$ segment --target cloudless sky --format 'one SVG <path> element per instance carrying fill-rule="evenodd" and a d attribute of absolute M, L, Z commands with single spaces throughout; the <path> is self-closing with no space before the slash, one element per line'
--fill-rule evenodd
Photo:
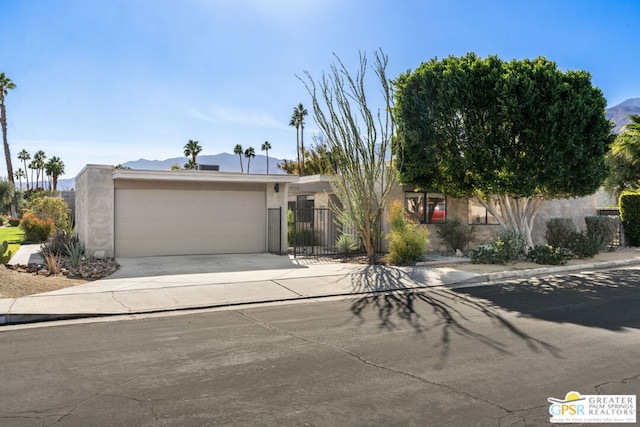
<path fill-rule="evenodd" d="M 593 84 L 602 90 L 610 106 L 640 95 L 640 0 L 192 0 L 0 0 L 0 68 L 17 86 L 7 95 L 8 135 L 15 170 L 19 167 L 17 152 L 44 150 L 48 157 L 60 156 L 67 166 L 63 178 L 73 177 L 87 164 L 116 164 L 141 158 L 162 160 L 183 155 L 183 147 L 189 139 L 199 140 L 205 154 L 232 152 L 234 145 L 253 146 L 258 154 L 264 140 L 272 143 L 271 157 L 295 158 L 296 130 L 288 125 L 294 106 L 302 102 L 309 111 L 304 139 L 308 143 L 315 128 L 309 95 L 298 77 L 306 70 L 316 79 L 334 63 L 334 52 L 354 72 L 360 50 L 370 55 L 380 47 L 389 56 L 388 75 L 391 79 L 429 59 L 474 52 L 481 56 L 496 55 L 506 60 L 543 56 L 556 62 L 561 69 L 582 69 L 591 72 Z M 0 163 L 0 175 L 7 176 L 4 159 Z"/>

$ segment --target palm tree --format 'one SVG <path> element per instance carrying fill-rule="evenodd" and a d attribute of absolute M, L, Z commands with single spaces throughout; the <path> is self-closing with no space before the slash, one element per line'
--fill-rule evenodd
<path fill-rule="evenodd" d="M 196 169 L 196 165 L 193 163 L 193 159 L 188 159 L 187 163 L 185 163 L 184 168 L 184 169 L 191 170 Z"/>
<path fill-rule="evenodd" d="M 234 148 L 234 154 L 239 156 L 241 169 L 241 174 L 243 171 L 243 161 L 242 163 L 243 150 L 242 145 L 238 144 L 236 144 Z"/>
<path fill-rule="evenodd" d="M 31 180 L 33 186 L 34 181 L 33 178 L 34 169 L 35 170 L 37 170 L 37 164 L 35 160 L 33 160 L 29 163 L 28 168 L 31 169 Z M 32 190 L 33 189 L 37 189 L 37 182 L 35 187 L 32 186 Z"/>
<path fill-rule="evenodd" d="M 308 115 L 308 111 L 304 107 L 302 103 L 299 103 L 298 106 L 294 107 L 292 121 L 295 116 L 296 129 L 300 128 L 300 145 L 299 158 L 301 154 L 300 174 L 303 175 L 305 167 L 304 168 L 305 162 L 304 137 L 304 117 Z"/>
<path fill-rule="evenodd" d="M 299 124 L 298 117 L 296 114 L 295 109 L 294 107 L 294 112 L 290 120 L 290 121 L 289 125 L 295 127 L 296 129 L 296 139 L 297 161 L 297 168 L 299 172 L 300 170 L 300 154 L 299 133 Z"/>
<path fill-rule="evenodd" d="M 14 174 L 15 178 L 19 180 L 19 189 L 22 190 L 22 185 L 21 181 L 23 177 L 26 177 L 25 171 L 21 168 L 19 168 Z"/>
<path fill-rule="evenodd" d="M 261 149 L 262 151 L 266 151 L 267 170 L 267 174 L 269 174 L 269 151 L 272 147 L 270 143 L 267 141 L 266 141 L 262 144 Z"/>
<path fill-rule="evenodd" d="M 246 149 L 244 153 L 244 156 L 248 158 L 248 161 L 247 172 L 249 175 L 251 158 L 253 158 L 256 156 L 255 151 L 256 150 L 252 147 L 250 147 Z"/>
<path fill-rule="evenodd" d="M 46 169 L 47 175 L 52 177 L 53 191 L 57 191 L 57 184 L 59 176 L 65 173 L 65 166 L 63 161 L 57 156 L 53 156 L 46 164 Z"/>
<path fill-rule="evenodd" d="M 15 185 L 11 156 L 7 136 L 7 125 L 6 110 L 4 100 L 9 90 L 15 89 L 15 84 L 2 72 L 0 75 L 0 126 L 2 130 L 4 150 L 7 170 L 8 178 L 11 183 Z M 12 216 L 17 216 L 17 195 L 14 191 L 14 195 L 11 202 L 11 212 Z"/>
<path fill-rule="evenodd" d="M 184 155 L 187 157 L 191 157 L 191 161 L 190 163 L 191 167 L 188 169 L 196 169 L 197 165 L 196 158 L 198 154 L 202 151 L 202 148 L 197 140 L 189 140 L 187 144 L 184 147 Z"/>
<path fill-rule="evenodd" d="M 42 172 L 42 187 L 44 190 L 44 173 L 45 163 L 44 161 L 47 157 L 43 150 L 38 150 L 40 151 L 36 152 L 33 159 L 35 163 L 36 169 L 36 190 L 39 186 L 40 175 Z"/>
<path fill-rule="evenodd" d="M 26 172 L 28 168 L 27 163 L 27 161 L 31 159 L 31 157 L 29 153 L 24 149 L 18 153 L 18 159 L 23 161 L 24 165 L 24 169 L 25 168 L 23 172 L 25 173 L 26 180 L 27 192 L 29 189 L 29 180 L 27 176 L 26 178 Z"/>

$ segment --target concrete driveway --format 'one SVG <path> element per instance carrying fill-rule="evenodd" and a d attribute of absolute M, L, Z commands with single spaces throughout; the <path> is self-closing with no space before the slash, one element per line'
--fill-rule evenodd
<path fill-rule="evenodd" d="M 120 268 L 107 278 L 114 279 L 175 275 L 242 272 L 261 270 L 273 270 L 305 268 L 299 261 L 286 255 L 277 255 L 265 253 L 255 253 L 251 254 L 227 254 L 205 255 L 165 256 L 122 258 L 117 258 Z"/>

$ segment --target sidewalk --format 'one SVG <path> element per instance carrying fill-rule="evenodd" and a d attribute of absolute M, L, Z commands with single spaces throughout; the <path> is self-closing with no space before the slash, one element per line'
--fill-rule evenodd
<path fill-rule="evenodd" d="M 77 286 L 25 297 L 0 299 L 0 325 L 53 320 L 116 315 L 138 314 L 261 303 L 282 302 L 330 297 L 337 297 L 442 286 L 457 288 L 490 284 L 506 280 L 609 268 L 619 268 L 640 263 L 640 250 L 624 250 L 618 254 L 556 267 L 544 267 L 524 263 L 505 266 L 486 266 L 463 263 L 429 263 L 414 267 L 399 267 L 375 266 L 330 262 L 314 259 L 303 259 L 267 254 L 135 258 L 120 259 L 121 269 L 107 278 Z"/>

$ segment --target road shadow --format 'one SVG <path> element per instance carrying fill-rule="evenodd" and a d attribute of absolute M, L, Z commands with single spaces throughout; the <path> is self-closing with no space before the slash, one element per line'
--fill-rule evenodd
<path fill-rule="evenodd" d="M 522 316 L 560 323 L 569 323 L 618 331 L 627 328 L 640 329 L 640 312 L 637 308 L 640 304 L 640 270 L 627 270 L 603 271 L 557 277 L 536 278 L 523 281 L 515 281 L 488 287 L 475 287 L 456 290 L 459 295 L 484 300 L 493 307 L 516 312 Z"/>
<path fill-rule="evenodd" d="M 482 300 L 442 287 L 415 289 L 416 286 L 428 285 L 428 283 L 418 283 L 411 276 L 402 270 L 373 265 L 365 268 L 361 273 L 352 275 L 354 291 L 364 293 L 374 293 L 359 298 L 352 303 L 350 311 L 361 324 L 367 321 L 366 316 L 370 312 L 376 316 L 379 328 L 386 330 L 396 330 L 401 324 L 408 325 L 418 334 L 439 331 L 440 359 L 437 365 L 445 365 L 453 335 L 475 340 L 502 353 L 511 353 L 505 344 L 487 334 L 473 329 L 473 322 L 471 318 L 481 314 L 505 330 L 510 336 L 514 336 L 525 342 L 530 350 L 537 353 L 547 352 L 558 358 L 563 358 L 559 349 L 528 334 L 500 314 L 498 310 Z"/>

